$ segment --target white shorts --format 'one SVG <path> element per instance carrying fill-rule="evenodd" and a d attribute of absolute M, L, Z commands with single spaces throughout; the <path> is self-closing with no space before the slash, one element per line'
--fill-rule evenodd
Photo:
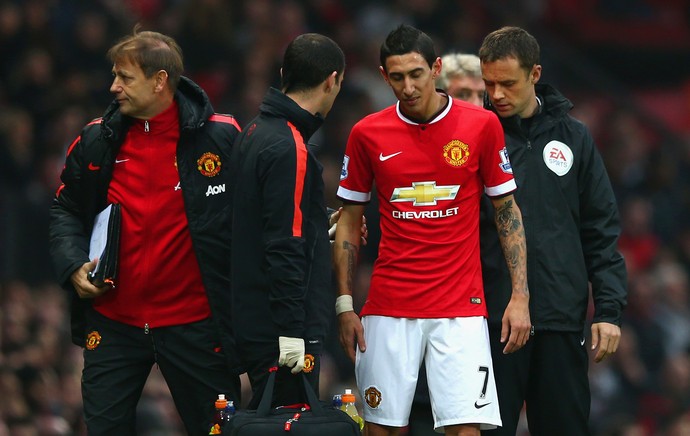
<path fill-rule="evenodd" d="M 441 318 L 437 319 L 416 319 L 379 316 L 365 316 L 362 320 L 367 350 L 362 353 L 357 349 L 355 369 L 358 388 L 364 401 L 363 416 L 366 421 L 386 426 L 405 427 L 408 422 L 422 358 L 425 362 L 435 430 L 442 433 L 444 425 L 479 424 L 481 429 L 491 429 L 501 425 L 500 413 L 492 365 L 487 323 L 484 317 Z"/>

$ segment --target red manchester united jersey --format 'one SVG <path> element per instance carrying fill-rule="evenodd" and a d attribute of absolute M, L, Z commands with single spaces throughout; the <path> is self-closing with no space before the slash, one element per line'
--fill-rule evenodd
<path fill-rule="evenodd" d="M 407 119 L 396 105 L 366 117 L 354 126 L 347 143 L 338 195 L 345 202 L 368 203 L 375 183 L 379 204 L 381 235 L 378 258 L 375 263 L 368 297 L 361 314 L 416 318 L 434 318 L 468 316 L 486 316 L 479 252 L 479 207 L 481 195 L 499 196 L 511 193 L 516 187 L 505 147 L 502 127 L 494 113 L 450 98 L 448 104 L 440 114 L 428 123 L 420 124 Z"/>

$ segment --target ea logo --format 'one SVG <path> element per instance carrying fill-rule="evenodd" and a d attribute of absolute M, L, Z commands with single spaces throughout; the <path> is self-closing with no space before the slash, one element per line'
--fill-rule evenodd
<path fill-rule="evenodd" d="M 562 176 L 568 173 L 572 167 L 573 163 L 573 154 L 571 149 L 565 144 L 559 141 L 553 140 L 546 144 L 543 151 L 543 159 L 547 167 L 557 175 Z"/>

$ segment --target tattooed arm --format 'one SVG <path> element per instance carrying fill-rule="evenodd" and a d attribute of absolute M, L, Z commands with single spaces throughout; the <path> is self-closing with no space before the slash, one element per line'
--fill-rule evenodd
<path fill-rule="evenodd" d="M 527 280 L 527 258 L 525 234 L 522 222 L 521 212 L 512 195 L 499 198 L 492 199 L 495 210 L 495 220 L 499 238 L 510 274 L 512 283 L 512 295 L 503 315 L 502 322 L 501 343 L 507 342 L 503 352 L 507 354 L 518 350 L 529 340 L 531 325 L 529 311 L 529 292 Z"/>
<path fill-rule="evenodd" d="M 355 357 L 355 341 L 361 352 L 366 350 L 362 325 L 358 315 L 354 312 L 352 300 L 360 243 L 362 236 L 364 205 L 345 204 L 342 209 L 336 229 L 334 249 L 334 263 L 337 283 L 338 297 L 336 304 L 336 311 L 338 318 L 340 343 L 345 352 L 354 363 Z"/>

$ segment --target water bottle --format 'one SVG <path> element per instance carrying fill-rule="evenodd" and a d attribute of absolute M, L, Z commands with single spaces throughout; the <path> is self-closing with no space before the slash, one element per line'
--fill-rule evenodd
<path fill-rule="evenodd" d="M 358 423 L 360 430 L 362 430 L 364 426 L 364 421 L 362 417 L 358 413 L 355 403 L 355 397 L 351 389 L 346 389 L 344 394 L 342 396 L 342 403 L 341 410 L 345 411 L 354 421 Z"/>
<path fill-rule="evenodd" d="M 228 406 L 228 402 L 224 394 L 219 394 L 217 399 L 215 401 L 215 412 L 213 422 L 209 431 L 209 435 L 215 435 L 222 434 L 222 428 L 226 421 L 226 409 Z"/>

